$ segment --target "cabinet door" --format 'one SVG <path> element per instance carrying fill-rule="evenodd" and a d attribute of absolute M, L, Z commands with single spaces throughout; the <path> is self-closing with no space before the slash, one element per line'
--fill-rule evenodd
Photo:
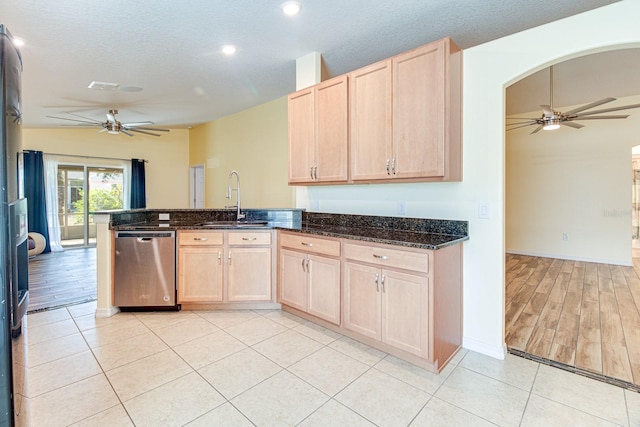
<path fill-rule="evenodd" d="M 323 82 L 315 87 L 315 109 L 316 143 L 315 161 L 317 181 L 322 182 L 343 182 L 348 180 L 348 102 L 347 75 Z"/>
<path fill-rule="evenodd" d="M 386 166 L 392 157 L 392 91 L 391 60 L 386 60 L 353 72 L 349 74 L 350 126 L 350 159 L 351 165 L 350 172 L 352 181 L 371 180 L 391 178 Z"/>
<path fill-rule="evenodd" d="M 446 111 L 445 98 L 446 85 L 445 76 L 445 42 L 441 40 L 410 51 L 393 58 L 393 110 L 394 176 L 400 178 L 441 177 L 445 175 L 445 115 Z"/>
<path fill-rule="evenodd" d="M 381 309 L 381 300 L 379 287 L 376 283 L 380 278 L 380 269 L 348 262 L 345 263 L 344 304 L 344 327 L 349 330 L 353 331 L 374 339 L 381 340 L 381 323 L 380 319 Z"/>
<path fill-rule="evenodd" d="M 179 247 L 178 252 L 178 303 L 191 302 L 209 302 L 222 301 L 223 297 L 223 280 L 222 247 Z"/>
<path fill-rule="evenodd" d="M 279 302 L 292 307 L 306 312 L 308 307 L 308 276 L 305 265 L 307 260 L 306 255 L 302 253 L 283 249 L 281 249 L 279 263 Z"/>
<path fill-rule="evenodd" d="M 382 269 L 381 281 L 382 311 L 382 341 L 408 352 L 424 357 L 428 357 L 428 279 L 424 277 L 406 274 Z"/>
<path fill-rule="evenodd" d="M 227 301 L 271 301 L 272 275 L 271 248 L 237 247 L 239 248 L 229 248 L 226 259 L 228 265 L 227 288 Z"/>
<path fill-rule="evenodd" d="M 315 139 L 314 114 L 314 92 L 312 87 L 289 95 L 288 100 L 288 120 L 289 142 L 289 183 L 297 183 L 312 182 L 311 169 L 314 161 Z"/>
<path fill-rule="evenodd" d="M 308 313 L 326 320 L 337 325 L 340 325 L 340 260 L 310 255 L 308 257 L 309 261 L 308 266 L 309 273 L 308 304 Z"/>

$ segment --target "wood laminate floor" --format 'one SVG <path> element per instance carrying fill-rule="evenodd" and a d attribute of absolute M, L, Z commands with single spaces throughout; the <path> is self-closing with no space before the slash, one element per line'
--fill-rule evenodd
<path fill-rule="evenodd" d="M 592 373 L 639 386 L 640 380 L 640 259 L 634 259 L 635 266 L 631 267 L 506 254 L 505 326 L 506 342 L 509 349 L 557 362 L 588 373 Z"/>
<path fill-rule="evenodd" d="M 95 300 L 97 296 L 96 271 L 96 248 L 81 248 L 79 249 L 70 249 L 60 252 L 41 254 L 29 260 L 29 301 L 28 311 L 32 312 L 46 309 Z"/>

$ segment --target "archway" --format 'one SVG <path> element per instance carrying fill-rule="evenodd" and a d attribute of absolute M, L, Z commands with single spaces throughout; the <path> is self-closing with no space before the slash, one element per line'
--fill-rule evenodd
<path fill-rule="evenodd" d="M 640 46 L 640 30 L 633 17 L 640 15 L 640 3 L 627 0 L 494 41 L 464 51 L 464 151 L 465 161 L 463 194 L 470 205 L 468 209 L 470 220 L 471 239 L 465 249 L 464 277 L 465 281 L 465 347 L 502 359 L 505 352 L 504 322 L 505 182 L 504 96 L 506 87 L 516 81 L 555 62 L 601 51 Z M 492 217 L 488 220 L 476 219 L 475 204 L 479 200 L 487 201 L 492 207 Z M 562 40 L 562 43 L 545 43 L 544 40 Z"/>

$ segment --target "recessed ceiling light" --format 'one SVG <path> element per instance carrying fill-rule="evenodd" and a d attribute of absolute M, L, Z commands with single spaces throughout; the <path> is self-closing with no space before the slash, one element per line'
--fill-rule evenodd
<path fill-rule="evenodd" d="M 232 45 L 224 45 L 222 48 L 222 52 L 227 55 L 231 55 L 235 53 L 236 51 L 236 47 Z"/>
<path fill-rule="evenodd" d="M 300 12 L 301 6 L 300 2 L 294 0 L 290 0 L 285 2 L 281 4 L 281 8 L 286 15 L 291 16 L 297 15 Z"/>
<path fill-rule="evenodd" d="M 90 83 L 88 87 L 89 89 L 105 91 L 114 91 L 120 86 L 117 83 L 105 82 L 94 81 Z"/>

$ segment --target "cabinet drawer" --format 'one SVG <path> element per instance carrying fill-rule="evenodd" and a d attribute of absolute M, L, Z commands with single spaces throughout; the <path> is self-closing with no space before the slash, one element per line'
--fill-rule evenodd
<path fill-rule="evenodd" d="M 429 257 L 427 252 L 415 252 L 399 249 L 395 249 L 384 246 L 374 246 L 346 243 L 344 244 L 344 254 L 345 258 L 391 268 L 405 269 L 425 273 L 429 272 Z"/>
<path fill-rule="evenodd" d="M 178 233 L 178 244 L 181 246 L 200 246 L 221 245 L 223 244 L 224 236 L 223 232 L 193 230 L 180 230 Z"/>
<path fill-rule="evenodd" d="M 287 247 L 298 250 L 303 250 L 307 252 L 332 256 L 336 257 L 340 256 L 340 241 L 327 239 L 317 237 L 313 237 L 308 234 L 299 233 L 281 233 L 280 235 L 279 242 L 280 246 Z"/>
<path fill-rule="evenodd" d="M 234 231 L 228 233 L 228 241 L 229 245 L 271 245 L 271 232 L 238 232 Z"/>

